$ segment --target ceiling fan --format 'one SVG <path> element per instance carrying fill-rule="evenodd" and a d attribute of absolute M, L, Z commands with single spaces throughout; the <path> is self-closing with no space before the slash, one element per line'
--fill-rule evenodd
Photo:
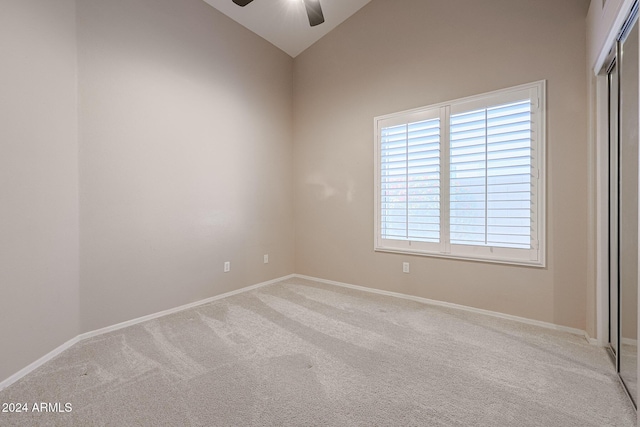
<path fill-rule="evenodd" d="M 304 1 L 309 21 L 311 27 L 316 26 L 325 22 L 324 17 L 320 3 L 320 0 L 304 0 Z M 246 6 L 254 0 L 233 0 L 234 3 L 242 7 Z"/>

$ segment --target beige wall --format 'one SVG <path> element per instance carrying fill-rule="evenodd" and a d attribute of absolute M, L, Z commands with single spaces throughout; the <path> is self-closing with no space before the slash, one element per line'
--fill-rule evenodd
<path fill-rule="evenodd" d="M 0 382 L 78 334 L 78 164 L 75 26 L 75 2 L 71 0 L 4 0 L 0 14 L 0 336 Z"/>
<path fill-rule="evenodd" d="M 84 0 L 78 6 L 80 124 L 81 300 L 81 329 L 85 332 L 293 273 L 292 148 L 292 58 L 199 0 Z M 232 272 L 223 274 L 223 261 L 231 261 Z M 270 264 L 263 264 L 263 254 L 270 254 Z"/>
<path fill-rule="evenodd" d="M 294 160 L 296 239 L 296 273 L 304 274 L 481 308 L 581 329 L 585 329 L 587 252 L 587 121 L 585 65 L 586 61 L 586 20 L 588 0 L 483 1 L 443 0 L 375 0 L 297 58 L 294 65 Z M 373 117 L 541 79 L 548 81 L 547 194 L 547 268 L 539 269 L 373 252 Z M 401 261 L 411 262 L 411 274 L 402 274 Z"/>

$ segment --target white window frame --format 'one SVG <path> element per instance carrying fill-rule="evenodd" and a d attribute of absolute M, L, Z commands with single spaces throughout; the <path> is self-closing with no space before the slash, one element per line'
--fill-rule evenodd
<path fill-rule="evenodd" d="M 374 118 L 375 164 L 375 228 L 374 251 L 386 252 L 458 259 L 539 267 L 545 267 L 546 223 L 546 80 L 531 83 L 437 104 L 377 117 Z M 451 244 L 449 233 L 449 147 L 450 117 L 457 112 L 467 111 L 499 104 L 519 96 L 528 96 L 531 101 L 531 132 L 532 138 L 531 153 L 532 217 L 531 249 L 515 249 L 496 246 L 483 246 Z M 381 227 L 382 214 L 381 177 L 381 129 L 400 124 L 408 124 L 431 117 L 440 117 L 440 243 L 423 242 L 400 239 L 383 239 Z"/>

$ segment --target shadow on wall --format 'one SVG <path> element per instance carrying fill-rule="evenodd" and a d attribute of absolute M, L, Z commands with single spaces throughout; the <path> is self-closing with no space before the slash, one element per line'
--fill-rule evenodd
<path fill-rule="evenodd" d="M 352 203 L 356 192 L 355 187 L 355 181 L 351 178 L 347 179 L 343 189 L 330 185 L 328 181 L 318 174 L 306 176 L 305 184 L 313 189 L 309 193 L 314 195 L 317 200 L 325 200 L 334 197 L 344 197 L 348 203 Z"/>

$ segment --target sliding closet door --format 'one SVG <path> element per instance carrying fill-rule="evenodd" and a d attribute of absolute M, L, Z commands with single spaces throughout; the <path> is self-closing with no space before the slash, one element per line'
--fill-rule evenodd
<path fill-rule="evenodd" d="M 633 400 L 636 401 L 637 385 L 637 323 L 638 279 L 638 194 L 639 164 L 638 105 L 638 63 L 639 59 L 638 26 L 636 20 L 631 29 L 621 41 L 618 64 L 620 68 L 619 79 L 619 198 L 619 262 L 618 266 L 619 286 L 619 325 L 620 329 L 619 358 L 619 373 Z"/>
<path fill-rule="evenodd" d="M 619 312 L 618 307 L 619 303 L 618 254 L 618 190 L 619 178 L 618 174 L 619 146 L 618 129 L 619 125 L 618 114 L 619 103 L 618 98 L 619 87 L 618 82 L 618 63 L 614 62 L 608 74 L 609 92 L 609 168 L 610 172 L 609 185 L 610 202 L 609 207 L 609 234 L 611 238 L 609 249 L 609 303 L 609 347 L 617 363 L 619 332 Z"/>

